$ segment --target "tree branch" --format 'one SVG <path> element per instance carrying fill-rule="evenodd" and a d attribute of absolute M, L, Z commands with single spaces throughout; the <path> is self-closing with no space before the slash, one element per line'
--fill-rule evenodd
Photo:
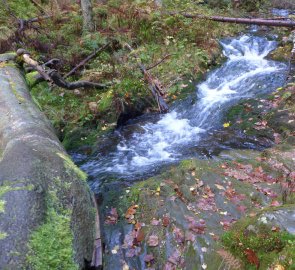
<path fill-rule="evenodd" d="M 83 60 L 69 72 L 64 76 L 64 79 L 70 76 L 76 72 L 79 68 L 83 66 L 92 59 L 96 57 L 101 52 L 107 48 L 107 47 L 112 43 L 110 42 L 108 43 L 97 50 L 96 50 L 92 53 L 86 58 Z"/>
<path fill-rule="evenodd" d="M 41 66 L 39 63 L 31 58 L 30 54 L 23 49 L 18 49 L 17 51 L 17 55 L 21 57 L 23 61 L 39 73 L 43 78 L 45 80 L 58 86 L 69 90 L 73 90 L 79 88 L 94 88 L 103 89 L 108 87 L 113 84 L 111 83 L 103 84 L 86 81 L 68 82 L 54 69 L 49 69 L 47 70 L 45 69 L 46 65 Z"/>
<path fill-rule="evenodd" d="M 152 69 L 159 65 L 163 62 L 172 55 L 170 54 L 165 55 L 160 61 L 159 61 L 153 65 L 149 67 L 145 68 L 148 70 Z"/>

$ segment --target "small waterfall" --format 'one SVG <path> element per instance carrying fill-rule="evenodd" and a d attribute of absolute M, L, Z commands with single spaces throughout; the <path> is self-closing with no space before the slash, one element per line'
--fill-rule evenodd
<path fill-rule="evenodd" d="M 114 135 L 117 143 L 112 146 L 107 153 L 98 153 L 90 158 L 80 167 L 96 180 L 94 188 L 101 181 L 110 177 L 123 178 L 138 178 L 143 175 L 149 173 L 163 165 L 172 163 L 187 157 L 185 153 L 188 149 L 202 143 L 202 139 L 213 129 L 220 128 L 222 124 L 221 120 L 226 110 L 240 100 L 269 93 L 283 84 L 285 78 L 286 64 L 269 60 L 265 58 L 276 46 L 276 42 L 262 37 L 244 35 L 238 38 L 226 39 L 220 42 L 224 54 L 228 59 L 221 67 L 208 74 L 207 80 L 196 86 L 196 100 L 194 104 L 186 100 L 177 103 L 171 112 L 165 115 L 158 116 L 154 119 L 135 124 L 128 125 Z M 133 126 L 130 134 L 130 126 Z"/>

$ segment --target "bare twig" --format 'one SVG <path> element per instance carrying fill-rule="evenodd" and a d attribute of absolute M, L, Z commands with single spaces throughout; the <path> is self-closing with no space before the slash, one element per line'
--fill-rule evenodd
<path fill-rule="evenodd" d="M 92 59 L 96 57 L 99 53 L 107 48 L 111 43 L 110 42 L 106 44 L 97 50 L 96 50 L 92 53 L 86 58 L 83 60 L 77 65 L 69 72 L 63 77 L 66 78 L 70 76 L 76 72 L 79 68 L 83 66 Z"/>
<path fill-rule="evenodd" d="M 30 0 L 34 6 L 35 5 L 41 12 L 42 13 L 48 15 L 44 8 L 36 1 L 34 0 Z"/>
<path fill-rule="evenodd" d="M 153 65 L 149 67 L 145 68 L 148 70 L 152 69 L 159 65 L 163 62 L 172 55 L 170 54 L 165 55 L 160 61 L 159 61 Z"/>
<path fill-rule="evenodd" d="M 144 78 L 148 84 L 148 86 L 157 102 L 159 110 L 161 113 L 165 113 L 168 111 L 168 107 L 164 99 L 166 92 L 162 85 L 158 79 L 153 77 L 148 71 L 146 67 L 142 64 L 138 56 L 134 53 L 134 49 L 127 43 L 123 45 L 130 50 L 133 54 L 137 61 L 137 64 L 144 76 Z"/>

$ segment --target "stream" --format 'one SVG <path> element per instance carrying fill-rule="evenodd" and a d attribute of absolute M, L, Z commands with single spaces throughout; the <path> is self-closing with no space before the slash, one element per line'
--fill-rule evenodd
<path fill-rule="evenodd" d="M 208 73 L 206 80 L 196 85 L 196 92 L 189 97 L 172 105 L 170 112 L 164 115 L 154 114 L 145 115 L 130 121 L 124 126 L 106 137 L 99 147 L 98 151 L 89 157 L 79 154 L 74 154 L 73 158 L 90 177 L 90 184 L 93 190 L 97 192 L 102 184 L 106 181 L 117 179 L 128 181 L 142 179 L 157 172 L 163 167 L 191 157 L 205 158 L 212 157 L 224 149 L 243 148 L 258 149 L 262 147 L 255 139 L 250 140 L 240 133 L 240 138 L 233 138 L 229 133 L 225 136 L 220 136 L 223 130 L 222 123 L 223 116 L 230 107 L 245 99 L 263 96 L 273 91 L 284 83 L 287 68 L 286 64 L 267 59 L 267 55 L 276 48 L 277 42 L 264 37 L 247 34 L 234 38 L 228 38 L 220 41 L 226 61 L 222 66 Z"/>

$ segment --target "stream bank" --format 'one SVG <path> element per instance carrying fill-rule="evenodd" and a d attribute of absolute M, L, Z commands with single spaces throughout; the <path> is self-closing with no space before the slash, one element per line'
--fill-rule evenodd
<path fill-rule="evenodd" d="M 176 166 L 173 161 L 153 172 L 153 166 L 149 168 L 154 177 L 138 182 L 149 170 L 143 170 L 144 174 L 137 174 L 137 171 L 126 172 L 124 156 L 112 159 L 112 170 L 106 170 L 105 164 L 99 163 L 114 150 L 136 153 L 135 144 L 142 141 L 144 145 L 149 146 L 148 139 L 144 132 L 153 133 L 152 127 L 163 120 L 152 116 L 132 122 L 117 138 L 98 150 L 99 155 L 90 157 L 74 156 L 83 169 L 88 170 L 93 190 L 100 191 L 102 198 L 101 211 L 104 223 L 103 227 L 105 246 L 105 269 L 228 269 L 257 269 L 257 259 L 261 269 L 274 269 L 278 265 L 287 269 L 292 269 L 294 261 L 294 207 L 294 101 L 294 86 L 292 82 L 283 87 L 286 70 L 278 62 L 278 74 L 269 76 L 262 73 L 255 79 L 256 85 L 246 79 L 247 90 L 252 87 L 258 91 L 252 96 L 244 93 L 241 86 L 242 101 L 235 100 L 236 104 L 230 103 L 227 107 L 227 113 L 222 112 L 218 119 L 208 117 L 217 121 L 217 125 L 201 139 L 194 137 L 203 147 L 195 147 L 193 152 L 199 159 L 190 156 L 192 152 L 182 152 L 188 156 Z M 239 43 L 243 38 L 225 44 L 238 59 L 241 48 Z M 203 100 L 197 97 L 194 103 L 190 98 L 182 104 L 190 111 L 180 116 L 191 116 L 193 111 L 188 108 Z M 241 55 L 242 60 L 245 55 L 254 61 L 258 60 L 253 51 L 245 49 Z M 253 42 L 252 47 L 265 57 L 267 53 L 260 49 L 258 43 Z M 267 238 L 270 249 L 258 244 L 261 238 Z M 210 76 L 220 78 L 220 69 L 209 74 L 207 79 L 210 83 Z M 124 162 L 117 167 L 124 169 L 121 173 L 115 169 L 116 162 Z M 185 126 L 183 135 L 187 139 L 187 133 L 192 130 Z M 177 101 L 174 110 L 181 113 Z M 208 82 L 201 84 L 201 90 L 208 86 Z M 212 111 L 206 110 L 209 115 L 215 113 L 217 106 Z M 240 238 L 239 248 L 233 244 Z M 167 135 L 176 131 L 167 129 Z M 170 147 L 160 149 L 172 152 Z M 183 150 L 176 144 L 178 153 Z M 258 62 L 260 67 L 263 62 L 261 58 Z M 179 125 L 179 116 L 174 119 Z M 131 160 L 134 155 L 126 155 Z M 275 78 L 279 80 L 278 84 L 274 83 Z M 248 72 L 253 72 L 253 66 Z M 246 148 L 240 150 L 232 148 Z M 201 110 L 196 111 L 202 115 Z M 274 63 L 270 61 L 272 68 Z M 151 122 L 150 126 L 144 126 Z M 123 147 L 120 142 L 124 141 Z"/>

